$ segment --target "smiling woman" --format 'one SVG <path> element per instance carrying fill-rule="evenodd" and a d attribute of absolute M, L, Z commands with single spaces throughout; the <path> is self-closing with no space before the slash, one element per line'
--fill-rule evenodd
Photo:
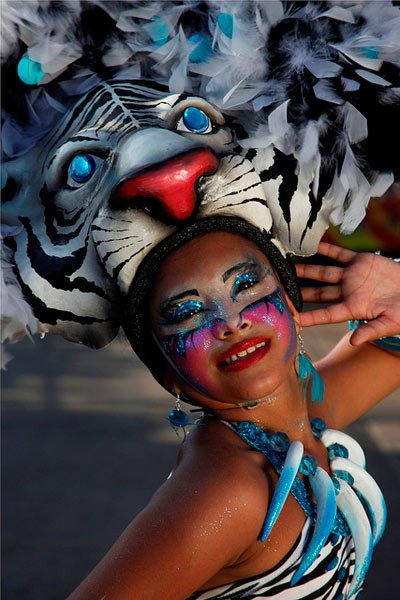
<path fill-rule="evenodd" d="M 301 306 L 296 278 L 289 264 L 267 237 L 239 219 L 206 219 L 188 227 L 184 234 L 173 234 L 149 254 L 138 272 L 130 292 L 124 326 L 131 344 L 162 385 L 178 399 L 169 417 L 173 428 L 187 427 L 190 418 L 181 410 L 180 399 L 202 409 L 203 415 L 185 438 L 174 471 L 93 572 L 72 595 L 70 600 L 88 600 L 106 595 L 111 599 L 129 598 L 133 589 L 139 599 L 159 597 L 171 600 L 225 598 L 325 598 L 330 600 L 356 597 L 360 593 L 374 547 L 385 529 L 386 511 L 382 493 L 366 470 L 363 451 L 354 439 L 336 430 L 367 410 L 399 384 L 398 357 L 368 343 L 353 349 L 346 338 L 321 364 L 320 371 L 326 383 L 323 403 L 314 403 L 307 382 L 317 376 L 312 370 L 299 386 L 296 336 L 303 318 L 298 311 Z M 331 274 L 337 283 L 344 275 L 332 267 Z M 370 268 L 364 268 L 365 282 L 370 281 Z M 346 260 L 360 262 L 346 254 Z"/>
<path fill-rule="evenodd" d="M 168 257 L 163 264 L 151 293 L 150 309 L 152 326 L 164 355 L 176 377 L 182 381 L 182 392 L 203 402 L 211 399 L 231 404 L 262 398 L 275 390 L 279 381 L 283 380 L 293 362 L 296 350 L 296 337 L 295 324 L 282 288 L 264 254 L 253 243 L 226 232 L 216 232 L 193 239 L 183 250 Z"/>

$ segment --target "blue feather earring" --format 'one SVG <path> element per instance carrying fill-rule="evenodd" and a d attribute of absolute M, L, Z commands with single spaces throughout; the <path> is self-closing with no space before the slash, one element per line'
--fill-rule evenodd
<path fill-rule="evenodd" d="M 299 343 L 298 364 L 298 375 L 300 391 L 304 401 L 306 401 L 308 391 L 311 385 L 310 393 L 312 405 L 316 402 L 320 405 L 323 401 L 324 389 L 324 383 L 318 372 L 313 365 L 309 357 L 304 350 L 304 341 L 300 333 L 298 334 Z"/>

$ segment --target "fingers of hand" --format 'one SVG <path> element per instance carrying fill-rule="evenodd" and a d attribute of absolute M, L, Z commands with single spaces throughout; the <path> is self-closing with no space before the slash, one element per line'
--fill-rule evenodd
<path fill-rule="evenodd" d="M 352 314 L 343 302 L 332 306 L 300 313 L 299 317 L 301 326 L 306 327 L 324 324 L 339 323 L 347 321 L 354 318 Z"/>
<path fill-rule="evenodd" d="M 304 302 L 314 302 L 318 303 L 323 302 L 336 302 L 341 300 L 342 296 L 341 291 L 341 287 L 337 285 L 332 286 L 310 287 L 302 287 L 302 294 Z"/>
<path fill-rule="evenodd" d="M 318 253 L 343 263 L 347 263 L 354 259 L 357 254 L 356 252 L 331 244 L 324 242 L 320 242 L 318 249 Z"/>
<path fill-rule="evenodd" d="M 394 321 L 385 315 L 382 315 L 377 318 L 367 322 L 356 329 L 353 333 L 350 339 L 350 343 L 355 346 L 378 339 L 378 338 L 396 335 L 399 333 L 398 324 Z"/>
<path fill-rule="evenodd" d="M 298 263 L 296 266 L 296 270 L 298 277 L 311 279 L 328 283 L 336 283 L 340 282 L 343 276 L 344 269 L 340 267 L 335 267 L 331 266 L 321 265 L 304 264 Z"/>

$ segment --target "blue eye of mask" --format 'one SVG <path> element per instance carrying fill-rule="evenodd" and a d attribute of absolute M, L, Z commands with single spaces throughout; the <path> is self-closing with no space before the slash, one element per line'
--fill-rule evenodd
<path fill-rule="evenodd" d="M 211 122 L 209 118 L 204 111 L 194 106 L 190 106 L 184 110 L 182 118 L 182 122 L 185 128 L 190 132 L 200 134 L 206 133 L 210 130 Z"/>
<path fill-rule="evenodd" d="M 164 323 L 170 325 L 178 324 L 191 317 L 201 312 L 205 312 L 206 310 L 202 302 L 194 300 L 190 300 L 185 302 L 179 303 L 171 307 L 164 310 L 162 315 L 164 320 Z"/>
<path fill-rule="evenodd" d="M 85 154 L 80 155 L 76 155 L 72 160 L 69 167 L 68 172 L 69 177 L 74 181 L 81 184 L 85 183 L 91 178 L 94 173 L 96 169 L 96 163 L 94 159 L 91 155 Z"/>

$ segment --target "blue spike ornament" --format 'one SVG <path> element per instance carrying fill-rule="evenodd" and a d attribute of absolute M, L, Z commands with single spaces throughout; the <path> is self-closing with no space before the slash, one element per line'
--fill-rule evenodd
<path fill-rule="evenodd" d="M 272 499 L 261 533 L 261 541 L 265 542 L 277 520 L 289 494 L 294 481 L 300 466 L 303 455 L 304 448 L 302 442 L 294 441 L 289 448 L 283 466 L 281 474 Z"/>
<path fill-rule="evenodd" d="M 337 510 L 335 488 L 329 475 L 322 469 L 322 468 L 317 467 L 314 473 L 309 475 L 310 484 L 316 499 L 317 509 L 317 515 L 313 534 L 299 567 L 295 573 L 291 581 L 292 586 L 296 584 L 311 566 L 319 554 L 330 535 L 335 521 Z"/>
<path fill-rule="evenodd" d="M 252 447 L 263 453 L 280 477 L 270 504 L 261 532 L 262 543 L 269 537 L 290 492 L 297 501 L 305 513 L 314 522 L 314 529 L 299 566 L 292 579 L 291 585 L 295 586 L 308 571 L 331 536 L 352 536 L 355 550 L 356 562 L 353 578 L 349 585 L 348 598 L 356 594 L 362 583 L 370 563 L 373 545 L 381 538 L 386 520 L 386 510 L 383 496 L 375 482 L 365 470 L 365 457 L 359 445 L 349 435 L 328 428 L 322 419 L 316 418 L 311 421 L 313 435 L 327 447 L 333 477 L 319 467 L 315 458 L 309 455 L 303 455 L 303 446 L 298 440 L 291 443 L 285 433 L 269 433 L 264 431 L 254 423 L 249 421 L 236 421 L 227 423 L 240 437 Z M 307 477 L 316 502 L 314 503 L 306 486 L 298 474 Z"/>
<path fill-rule="evenodd" d="M 361 585 L 364 579 L 370 564 L 372 556 L 373 540 L 369 521 L 362 504 L 358 497 L 349 484 L 343 480 L 336 479 L 336 485 L 338 490 L 338 494 L 336 500 L 338 508 L 343 514 L 350 529 L 354 544 L 355 552 L 355 568 L 352 581 L 348 593 L 348 598 L 351 598 L 357 591 Z"/>

